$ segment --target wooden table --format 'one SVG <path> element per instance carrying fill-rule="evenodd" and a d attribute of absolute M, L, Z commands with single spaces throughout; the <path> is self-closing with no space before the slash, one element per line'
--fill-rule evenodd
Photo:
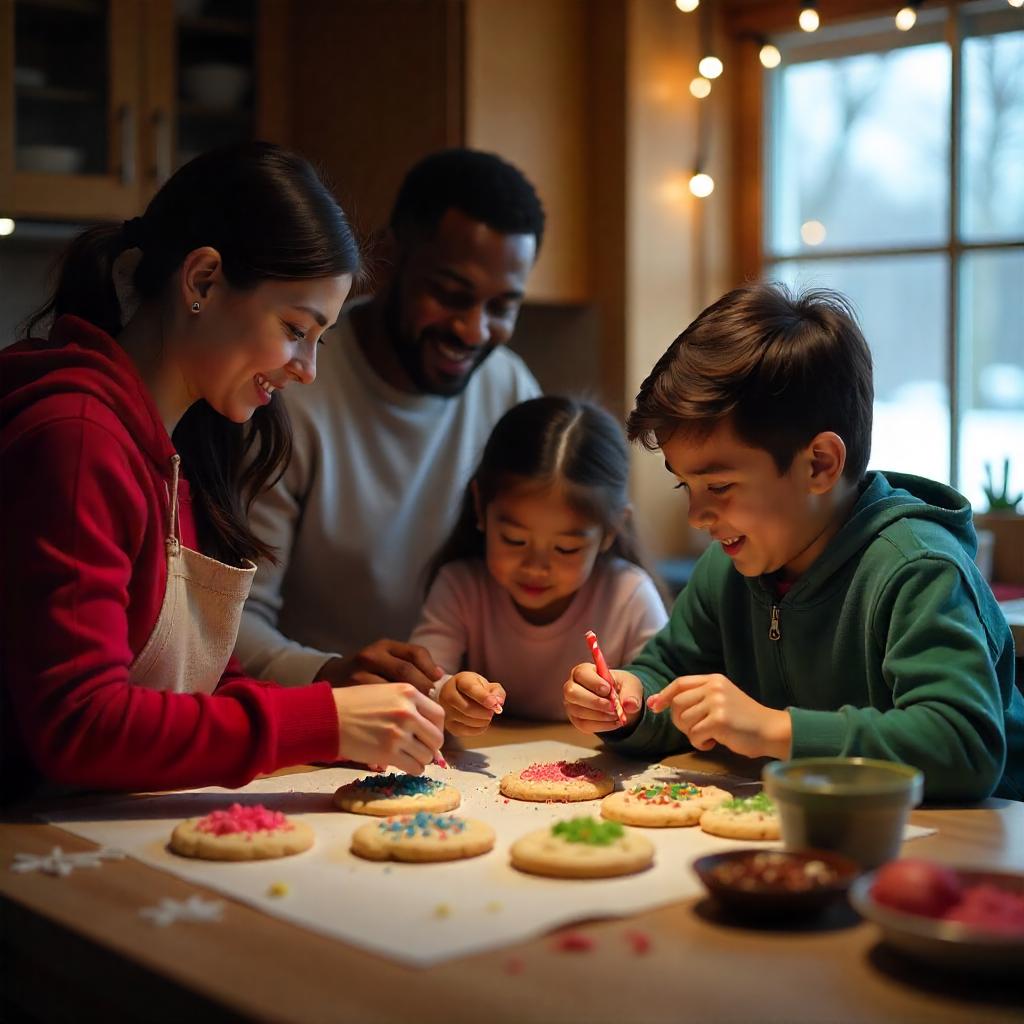
<path fill-rule="evenodd" d="M 978 1022 L 1024 1020 L 1024 987 L 1020 983 L 967 981 L 909 965 L 879 945 L 877 930 L 842 906 L 810 925 L 749 928 L 721 919 L 706 899 L 680 903 L 625 919 L 605 920 L 578 928 L 595 943 L 591 951 L 563 952 L 552 936 L 422 970 L 407 968 L 228 901 L 222 924 L 158 929 L 138 917 L 137 908 L 165 897 L 184 899 L 198 887 L 128 859 L 62 878 L 6 871 L 16 852 L 90 849 L 93 844 L 23 815 L 9 815 L 0 826 L 0 906 L 2 910 L 0 1020 L 186 1021 L 247 1019 L 302 1022 L 572 1022 L 634 1024 L 651 1021 L 920 1022 Z M 1024 804 L 992 800 L 976 807 L 915 811 L 912 822 L 938 828 L 938 834 L 913 841 L 913 854 L 953 863 L 1024 869 Z M 500 723 L 476 745 L 553 739 L 595 746 L 567 726 Z M 727 755 L 691 755 L 668 759 L 669 764 L 756 777 L 760 765 Z M 649 951 L 639 954 L 630 945 L 637 932 L 650 940 Z"/>

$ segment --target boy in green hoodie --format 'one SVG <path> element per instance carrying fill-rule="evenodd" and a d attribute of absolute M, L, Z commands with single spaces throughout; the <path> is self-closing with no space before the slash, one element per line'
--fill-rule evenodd
<path fill-rule="evenodd" d="M 690 526 L 708 530 L 713 540 L 675 605 L 669 622 L 625 669 L 614 671 L 627 721 L 621 729 L 608 699 L 609 688 L 589 662 L 576 666 L 563 690 L 568 717 L 580 731 L 599 734 L 616 751 L 656 759 L 691 747 L 702 751 L 720 744 L 749 757 L 865 756 L 906 762 L 923 770 L 928 800 L 980 800 L 992 794 L 1024 800 L 1024 697 L 1014 684 L 1014 644 L 1006 621 L 974 563 L 976 539 L 968 500 L 947 486 L 910 475 L 866 471 L 871 439 L 873 389 L 870 351 L 846 301 L 834 292 L 810 292 L 795 298 L 780 286 L 751 285 L 733 291 L 708 308 L 672 343 L 641 387 L 627 425 L 629 438 L 663 454 L 666 467 L 688 494 Z"/>

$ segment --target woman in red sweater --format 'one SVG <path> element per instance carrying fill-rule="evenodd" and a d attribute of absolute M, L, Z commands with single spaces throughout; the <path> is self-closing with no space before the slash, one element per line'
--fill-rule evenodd
<path fill-rule="evenodd" d="M 408 684 L 283 688 L 244 677 L 230 653 L 257 558 L 274 556 L 247 527 L 246 503 L 281 471 L 290 451 L 290 433 L 277 390 L 314 380 L 316 346 L 336 319 L 360 264 L 357 245 L 342 211 L 308 162 L 271 144 L 248 143 L 205 153 L 180 169 L 155 196 L 141 219 L 89 229 L 69 246 L 54 296 L 29 325 L 53 314 L 49 339 L 27 339 L 0 353 L 0 569 L 4 596 L 0 638 L 4 789 L 23 794 L 41 780 L 78 787 L 121 789 L 241 786 L 258 774 L 301 762 L 347 758 L 420 772 L 442 744 L 443 717 L 438 706 Z"/>

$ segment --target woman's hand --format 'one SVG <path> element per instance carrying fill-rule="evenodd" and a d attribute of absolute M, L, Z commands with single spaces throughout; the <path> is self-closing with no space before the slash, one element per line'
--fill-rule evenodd
<path fill-rule="evenodd" d="M 481 734 L 490 724 L 494 714 L 501 714 L 506 695 L 500 684 L 489 681 L 477 673 L 465 671 L 456 674 L 446 681 L 436 699 L 444 709 L 446 727 L 453 735 L 464 736 Z"/>
<path fill-rule="evenodd" d="M 642 682 L 635 676 L 622 670 L 611 670 L 626 718 L 625 726 L 621 725 L 616 712 L 609 685 L 598 673 L 592 662 L 577 664 L 563 687 L 563 700 L 570 722 L 582 732 L 592 734 L 634 725 L 639 718 L 643 696 Z"/>
<path fill-rule="evenodd" d="M 412 775 L 420 775 L 424 767 L 432 762 L 443 744 L 444 711 L 437 703 L 425 696 L 409 683 L 390 683 L 339 688 L 332 691 L 338 720 L 339 736 L 338 758 L 378 766 L 392 765 Z"/>

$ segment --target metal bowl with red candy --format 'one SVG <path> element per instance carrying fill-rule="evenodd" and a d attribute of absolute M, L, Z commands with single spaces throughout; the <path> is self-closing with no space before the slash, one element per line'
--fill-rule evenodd
<path fill-rule="evenodd" d="M 959 969 L 998 971 L 1024 966 L 1024 873 L 957 868 L 919 859 L 903 859 L 889 862 L 873 873 L 861 877 L 850 889 L 850 901 L 859 913 L 881 927 L 885 941 L 899 951 L 918 960 Z"/>

